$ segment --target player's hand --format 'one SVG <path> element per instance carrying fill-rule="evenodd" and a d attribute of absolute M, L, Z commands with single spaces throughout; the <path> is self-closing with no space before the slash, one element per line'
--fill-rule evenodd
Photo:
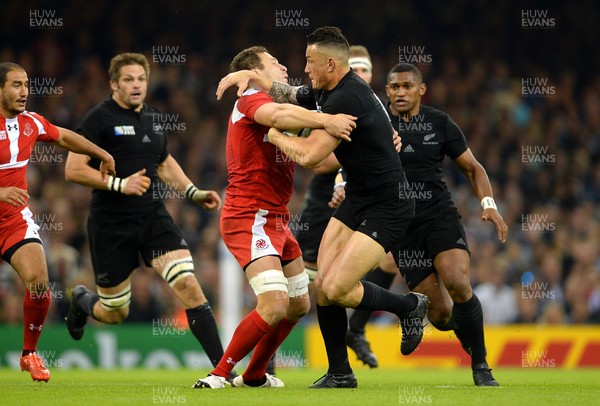
<path fill-rule="evenodd" d="M 146 192 L 150 185 L 151 181 L 149 177 L 145 176 L 146 169 L 144 168 L 126 178 L 125 181 L 125 185 L 123 188 L 123 194 L 127 195 L 131 195 L 142 196 Z"/>
<path fill-rule="evenodd" d="M 193 198 L 194 202 L 206 209 L 211 211 L 220 209 L 222 205 L 222 201 L 219 195 L 215 191 L 209 190 L 200 190 L 194 194 Z"/>
<path fill-rule="evenodd" d="M 397 152 L 400 153 L 402 145 L 401 138 L 396 130 L 394 130 L 393 138 L 393 142 Z"/>
<path fill-rule="evenodd" d="M 342 185 L 336 185 L 334 188 L 334 192 L 330 201 L 327 205 L 331 208 L 338 208 L 345 198 L 345 187 Z"/>
<path fill-rule="evenodd" d="M 499 240 L 505 244 L 508 232 L 508 227 L 503 218 L 497 210 L 492 208 L 488 208 L 483 211 L 482 216 L 482 220 L 487 221 L 491 221 L 495 226 L 497 230 Z"/>
<path fill-rule="evenodd" d="M 324 128 L 328 133 L 335 137 L 349 142 L 351 141 L 350 134 L 352 130 L 356 128 L 356 121 L 357 117 L 345 114 L 335 114 L 337 115 L 332 115 L 325 125 Z"/>
<path fill-rule="evenodd" d="M 0 201 L 10 204 L 15 207 L 17 207 L 26 205 L 29 198 L 28 192 L 26 190 L 22 189 L 12 186 L 8 187 L 0 188 Z"/>
<path fill-rule="evenodd" d="M 220 81 L 216 92 L 217 100 L 220 100 L 225 91 L 229 88 L 233 86 L 238 86 L 237 96 L 240 97 L 245 90 L 249 86 L 249 82 L 252 71 L 248 70 L 241 70 L 236 72 L 231 73 L 224 77 Z"/>
<path fill-rule="evenodd" d="M 115 176 L 116 172 L 115 166 L 115 162 L 113 158 L 109 153 L 108 157 L 101 161 L 100 165 L 99 170 L 101 174 L 101 179 L 103 182 L 106 180 L 107 176 Z"/>
<path fill-rule="evenodd" d="M 271 127 L 268 132 L 267 135 L 269 142 L 272 142 L 272 139 L 277 136 L 279 135 L 283 135 L 283 133 L 277 129 L 273 127 Z"/>

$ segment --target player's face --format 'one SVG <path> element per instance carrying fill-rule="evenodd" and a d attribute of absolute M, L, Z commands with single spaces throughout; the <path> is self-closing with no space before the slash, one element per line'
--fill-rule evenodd
<path fill-rule="evenodd" d="M 417 79 L 413 73 L 409 72 L 401 72 L 399 73 L 393 73 L 388 76 L 388 82 L 386 86 L 386 93 L 390 101 L 390 108 L 395 115 L 405 115 L 412 116 L 418 114 L 421 96 L 425 94 L 426 90 L 426 86 Z"/>
<path fill-rule="evenodd" d="M 4 86 L 0 90 L 0 107 L 2 115 L 6 118 L 12 118 L 25 111 L 26 103 L 29 93 L 28 84 L 28 78 L 26 72 L 19 70 L 12 70 L 7 73 L 6 82 Z"/>
<path fill-rule="evenodd" d="M 144 68 L 140 65 L 135 64 L 133 65 L 126 65 L 120 68 L 120 74 L 117 82 L 111 81 L 111 87 L 113 91 L 113 99 L 122 107 L 129 109 L 133 109 L 137 111 L 141 110 L 147 93 L 148 82 Z"/>
<path fill-rule="evenodd" d="M 307 73 L 311 81 L 312 87 L 315 89 L 321 89 L 325 88 L 328 82 L 328 74 L 330 67 L 329 60 L 319 49 L 315 44 L 307 45 L 306 54 L 305 53 L 306 59 L 305 73 Z"/>
<path fill-rule="evenodd" d="M 274 81 L 288 83 L 288 79 L 287 68 L 283 65 L 279 63 L 277 59 L 268 53 L 260 53 L 258 58 L 260 58 L 264 68 L 260 71 L 262 76 L 263 75 Z"/>
<path fill-rule="evenodd" d="M 353 70 L 357 75 L 363 79 L 369 86 L 372 80 L 372 71 L 367 68 L 363 67 L 354 67 Z"/>

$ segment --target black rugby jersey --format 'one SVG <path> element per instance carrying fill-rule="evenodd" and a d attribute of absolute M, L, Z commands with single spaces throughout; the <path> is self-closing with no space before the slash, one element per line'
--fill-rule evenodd
<path fill-rule="evenodd" d="M 90 212 L 103 219 L 116 222 L 125 218 L 139 217 L 153 213 L 163 205 L 160 190 L 160 180 L 157 173 L 158 165 L 168 157 L 166 135 L 161 124 L 160 113 L 157 109 L 145 104 L 139 113 L 133 110 L 120 107 L 113 99 L 109 97 L 86 113 L 76 131 L 111 154 L 115 160 L 116 176 L 120 178 L 125 178 L 142 169 L 146 169 L 145 175 L 151 179 L 151 184 L 147 191 L 141 196 L 130 196 L 111 191 L 94 189 L 90 206 Z M 98 170 L 100 162 L 96 159 L 91 159 L 89 165 Z"/>
<path fill-rule="evenodd" d="M 388 113 L 394 126 L 402 140 L 402 148 L 399 154 L 402 162 L 407 180 L 406 186 L 401 190 L 406 196 L 414 198 L 416 204 L 414 220 L 423 219 L 454 206 L 451 195 L 443 178 L 443 163 L 445 156 L 455 159 L 467 150 L 468 146 L 464 134 L 455 122 L 445 113 L 429 106 L 421 105 L 419 113 L 406 122 L 391 113 L 388 106 Z"/>
<path fill-rule="evenodd" d="M 332 90 L 302 91 L 297 92 L 297 99 L 300 105 L 312 109 L 316 108 L 322 112 L 332 114 L 345 113 L 357 117 L 356 127 L 350 134 L 351 142 L 342 141 L 334 152 L 336 157 L 347 173 L 347 198 L 351 201 L 357 198 L 364 200 L 377 199 L 378 195 L 383 194 L 397 193 L 400 184 L 405 182 L 402 165 L 393 145 L 393 129 L 384 106 L 369 86 L 352 71 L 350 70 Z"/>

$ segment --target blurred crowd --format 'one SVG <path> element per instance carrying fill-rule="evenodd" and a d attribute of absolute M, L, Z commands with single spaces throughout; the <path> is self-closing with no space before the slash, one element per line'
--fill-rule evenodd
<path fill-rule="evenodd" d="M 371 53 L 374 69 L 373 89 L 385 103 L 385 73 L 402 58 L 399 47 L 413 45 L 425 63 L 418 65 L 429 88 L 422 102 L 445 111 L 461 127 L 476 158 L 487 170 L 499 209 L 510 229 L 506 244 L 499 243 L 493 224 L 481 221 L 481 208 L 462 173 L 447 159 L 446 180 L 463 219 L 471 253 L 471 281 L 483 305 L 485 323 L 600 323 L 600 78 L 595 48 L 598 35 L 589 24 L 599 14 L 593 1 L 547 9 L 556 26 L 546 30 L 527 29 L 520 20 L 521 10 L 501 1 L 493 7 L 471 7 L 463 0 L 439 8 L 382 2 L 382 7 L 342 8 L 316 1 L 279 7 L 263 3 L 239 5 L 227 0 L 210 6 L 202 2 L 184 7 L 153 1 L 134 7 L 135 2 L 79 4 L 69 0 L 53 8 L 46 3 L 5 6 L 12 25 L 1 27 L 4 40 L 0 50 L 0 61 L 14 61 L 25 67 L 30 78 L 46 78 L 46 91 L 29 96 L 27 109 L 41 113 L 54 124 L 74 129 L 86 111 L 110 95 L 107 72 L 109 59 L 120 51 L 144 52 L 152 64 L 147 102 L 170 115 L 174 130 L 167 139 L 170 151 L 198 187 L 223 191 L 227 181 L 224 147 L 228 116 L 236 96 L 231 89 L 220 102 L 213 96 L 220 78 L 227 73 L 229 62 L 239 50 L 255 44 L 265 45 L 286 67 L 292 84 L 308 83 L 303 71 L 305 34 L 322 25 L 340 25 L 351 44 L 365 44 Z M 65 151 L 48 144 L 38 144 L 28 171 L 30 203 L 45 243 L 53 298 L 48 321 L 60 323 L 68 306 L 67 290 L 79 283 L 94 286 L 86 233 L 86 219 L 91 190 L 64 181 Z M 219 214 L 202 211 L 176 194 L 158 193 L 180 226 L 193 253 L 198 278 L 219 317 L 219 284 L 228 282 L 219 278 Z M 133 274 L 131 311 L 127 322 L 142 322 L 171 316 L 181 309 L 167 285 L 154 271 L 142 267 Z M 21 323 L 24 289 L 9 264 L 0 263 L 0 323 Z M 60 29 L 32 29 L 27 13 L 34 9 L 53 9 L 64 21 Z M 290 212 L 298 213 L 312 173 L 298 167 Z M 285 29 L 276 24 L 277 12 L 286 9 L 301 13 L 297 26 Z M 253 308 L 253 293 L 245 290 L 245 305 Z M 407 289 L 399 276 L 392 288 L 403 292 Z"/>

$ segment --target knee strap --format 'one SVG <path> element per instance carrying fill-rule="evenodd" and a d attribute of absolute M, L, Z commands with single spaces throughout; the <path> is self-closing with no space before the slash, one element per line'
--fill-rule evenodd
<path fill-rule="evenodd" d="M 131 285 L 128 283 L 127 287 L 120 292 L 111 295 L 98 293 L 99 299 L 103 308 L 109 311 L 113 311 L 129 306 L 131 299 Z"/>
<path fill-rule="evenodd" d="M 254 291 L 256 295 L 258 295 L 270 291 L 282 291 L 288 294 L 288 279 L 284 275 L 282 271 L 273 269 L 264 271 L 256 275 L 249 280 L 250 285 Z"/>
<path fill-rule="evenodd" d="M 180 279 L 186 277 L 190 275 L 194 275 L 194 265 L 193 260 L 191 256 L 186 256 L 188 257 L 179 258 L 172 261 L 167 264 L 163 270 L 162 277 L 166 280 L 170 287 L 174 287 L 175 283 Z"/>
<path fill-rule="evenodd" d="M 308 293 L 308 286 L 310 281 L 307 272 L 303 272 L 299 274 L 289 278 L 287 278 L 288 282 L 288 291 L 289 289 L 288 297 L 292 298 L 293 297 L 297 297 L 302 296 Z"/>

